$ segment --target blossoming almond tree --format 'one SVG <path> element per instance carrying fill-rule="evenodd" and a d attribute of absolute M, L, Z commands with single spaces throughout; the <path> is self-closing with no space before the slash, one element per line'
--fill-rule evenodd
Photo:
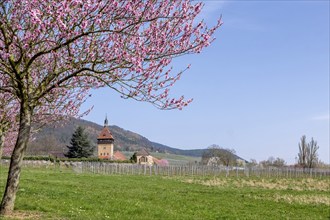
<path fill-rule="evenodd" d="M 0 210 L 0 214 L 8 214 L 13 210 L 20 177 L 21 163 L 31 130 L 31 124 L 36 108 L 47 108 L 46 103 L 57 102 L 59 94 L 80 89 L 93 89 L 101 87 L 109 87 L 120 93 L 123 98 L 131 98 L 136 100 L 149 102 L 162 109 L 182 108 L 192 100 L 186 100 L 182 97 L 175 99 L 169 98 L 169 88 L 179 79 L 182 72 L 173 73 L 169 65 L 174 57 L 191 53 L 198 53 L 213 41 L 212 34 L 221 24 L 220 19 L 214 27 L 208 28 L 204 22 L 196 23 L 195 19 L 202 9 L 202 3 L 193 3 L 188 0 L 133 0 L 129 1 L 105 0 L 0 0 L 0 76 L 5 83 L 0 88 L 1 93 L 9 93 L 19 101 L 19 126 L 17 141 L 12 154 L 7 183 Z M 84 98 L 78 93 L 76 97 L 72 97 L 67 103 Z"/>
<path fill-rule="evenodd" d="M 42 126 L 60 120 L 64 122 L 73 117 L 80 117 L 88 113 L 92 109 L 89 109 L 83 113 L 79 113 L 79 108 L 86 100 L 89 90 L 85 88 L 79 88 L 74 90 L 73 90 L 57 89 L 56 99 L 55 101 L 52 93 L 47 94 L 42 101 L 43 105 L 35 108 L 33 114 L 32 120 L 33 124 L 33 129 L 30 135 L 30 137 L 41 129 Z M 16 139 L 17 139 L 20 104 L 16 97 L 7 92 L 2 92 L 0 95 L 1 104 L 0 102 L 0 159 L 3 151 L 7 155 L 11 153 Z M 0 87 L 3 88 L 7 85 L 6 81 L 3 76 L 0 76 Z M 75 99 L 77 95 L 82 98 Z"/>
<path fill-rule="evenodd" d="M 76 91 L 70 90 L 70 91 L 60 95 L 60 93 L 55 97 L 59 98 L 55 101 L 53 99 L 46 99 L 43 106 L 40 106 L 34 109 L 32 120 L 33 124 L 33 128 L 30 134 L 30 138 L 34 134 L 38 132 L 45 124 L 49 124 L 56 121 L 60 121 L 65 122 L 72 117 L 81 117 L 89 112 L 92 109 L 89 109 L 82 113 L 79 112 L 79 108 L 86 99 L 88 94 L 88 90 L 84 89 L 85 90 L 74 90 Z M 18 101 L 13 99 L 13 97 L 9 94 L 4 94 L 0 93 L 0 101 L 1 99 L 0 108 L 0 159 L 4 150 L 4 155 L 9 155 L 13 151 L 13 147 L 17 138 L 18 128 L 18 118 L 19 110 L 20 106 Z M 74 100 L 73 98 L 78 94 L 85 98 Z M 49 100 L 52 101 L 48 103 Z M 0 85 L 2 85 L 1 81 Z M 74 101 L 70 100 L 73 99 Z"/>

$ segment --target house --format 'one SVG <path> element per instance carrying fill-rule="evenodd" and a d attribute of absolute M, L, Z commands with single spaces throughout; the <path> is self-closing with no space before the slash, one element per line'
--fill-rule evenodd
<path fill-rule="evenodd" d="M 169 164 L 169 162 L 165 159 L 159 159 L 152 156 L 149 153 L 149 152 L 144 148 L 139 151 L 135 153 L 134 153 L 133 157 L 136 156 L 136 162 L 137 164 L 146 165 L 151 165 L 164 166 L 168 166 Z"/>
<path fill-rule="evenodd" d="M 153 165 L 154 163 L 153 157 L 152 157 L 146 149 L 142 149 L 136 153 L 136 160 L 138 164 Z"/>

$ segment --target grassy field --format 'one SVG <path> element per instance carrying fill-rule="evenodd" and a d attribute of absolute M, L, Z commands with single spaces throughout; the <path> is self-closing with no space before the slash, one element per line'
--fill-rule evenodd
<path fill-rule="evenodd" d="M 7 219 L 181 219 L 300 219 L 329 219 L 330 215 L 329 211 L 330 203 L 329 179 L 274 179 L 222 178 L 208 177 L 198 178 L 186 177 L 174 178 L 155 176 L 142 176 L 118 175 L 108 176 L 92 174 L 76 174 L 69 170 L 40 169 L 24 168 L 21 179 L 14 215 Z M 3 194 L 7 169 L 0 166 L 0 193 Z"/>

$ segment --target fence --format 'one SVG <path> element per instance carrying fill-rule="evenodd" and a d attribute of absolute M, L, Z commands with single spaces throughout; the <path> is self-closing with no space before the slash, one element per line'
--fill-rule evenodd
<path fill-rule="evenodd" d="M 257 167 L 234 167 L 212 166 L 190 165 L 181 165 L 159 166 L 155 165 L 151 166 L 145 165 L 133 164 L 94 162 L 59 162 L 55 163 L 48 161 L 23 161 L 23 165 L 29 167 L 40 167 L 62 169 L 71 169 L 76 172 L 81 173 L 90 173 L 110 175 L 146 175 L 153 176 L 151 175 L 162 176 L 216 176 L 257 177 L 280 178 L 297 178 L 308 177 L 312 178 L 325 177 L 330 177 L 330 169 L 306 169 L 290 167 L 284 167 L 280 168 L 272 167 L 265 168 Z M 2 160 L 2 164 L 9 164 L 8 160 Z"/>
<path fill-rule="evenodd" d="M 98 162 L 83 162 L 80 164 L 73 168 L 76 172 L 104 174 L 109 175 L 117 174 L 124 175 L 142 175 L 177 176 L 233 176 L 240 177 L 244 176 L 249 177 L 257 177 L 280 178 L 280 177 L 287 178 L 293 178 L 308 177 L 313 178 L 330 176 L 330 169 L 305 169 L 288 167 L 278 168 L 271 167 L 267 168 L 253 167 L 247 167 L 243 168 L 239 167 L 230 167 L 208 166 L 193 165 L 191 166 L 184 165 L 168 166 L 153 166 L 133 164 L 113 164 Z"/>

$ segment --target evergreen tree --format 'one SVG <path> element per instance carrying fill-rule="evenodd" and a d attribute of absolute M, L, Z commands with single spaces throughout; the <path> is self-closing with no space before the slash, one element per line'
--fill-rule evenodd
<path fill-rule="evenodd" d="M 130 160 L 132 163 L 136 163 L 137 161 L 137 153 L 136 152 L 131 156 Z"/>
<path fill-rule="evenodd" d="M 94 146 L 91 143 L 88 137 L 88 136 L 83 127 L 80 126 L 79 125 L 73 134 L 70 142 L 70 146 L 67 146 L 68 150 L 67 154 L 65 154 L 66 157 L 71 158 L 79 158 L 86 157 L 86 158 L 92 155 L 94 150 Z"/>

